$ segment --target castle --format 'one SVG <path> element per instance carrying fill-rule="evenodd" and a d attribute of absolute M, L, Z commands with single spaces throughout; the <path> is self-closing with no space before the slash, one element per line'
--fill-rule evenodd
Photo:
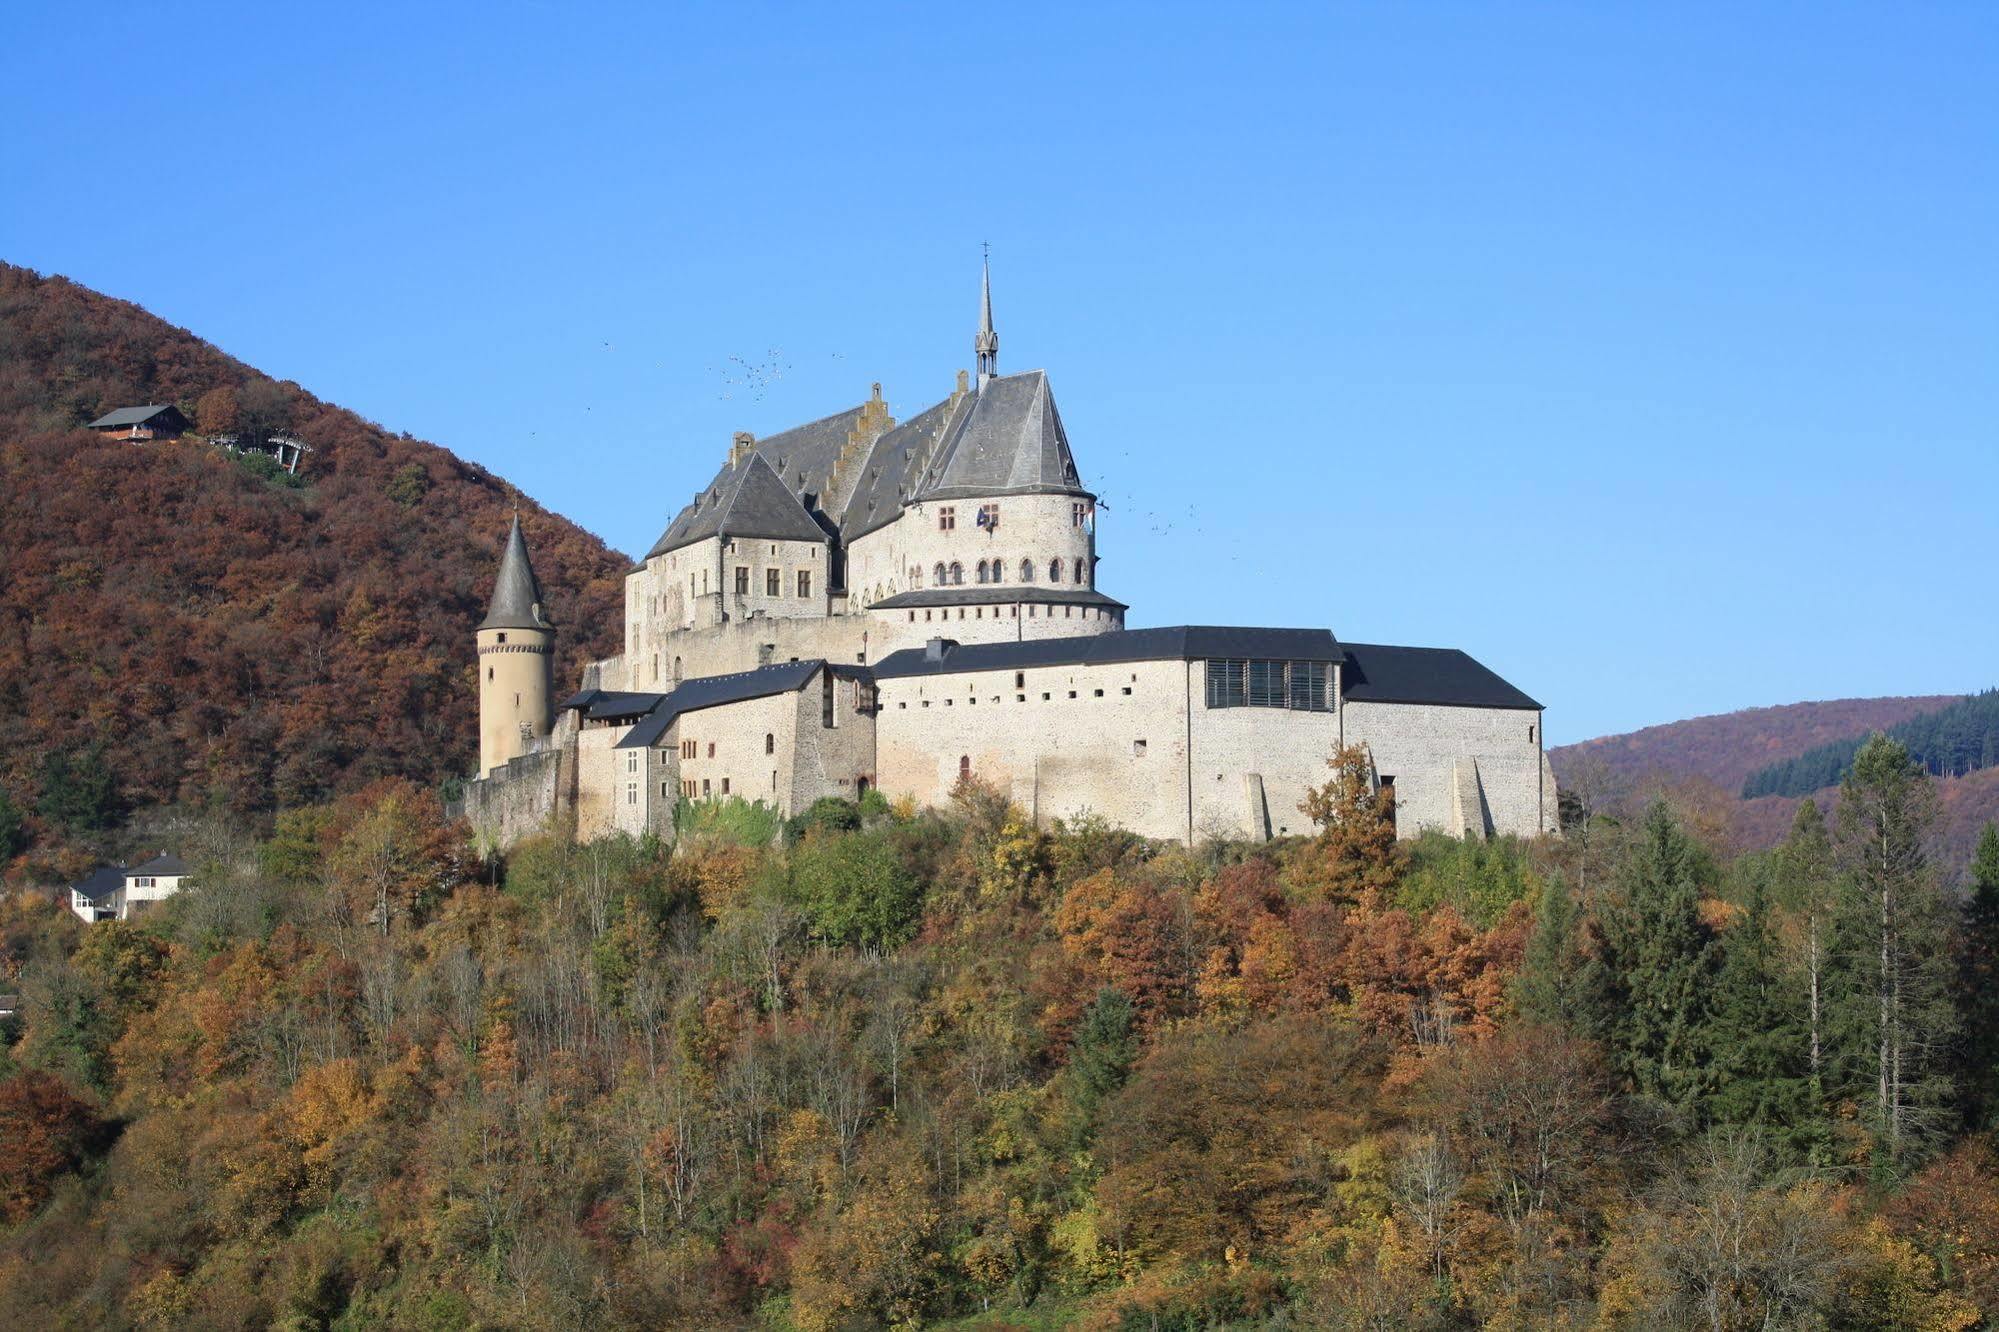
<path fill-rule="evenodd" d="M 763 439 L 738 433 L 719 473 L 677 515 L 626 579 L 624 652 L 586 667 L 580 689 L 557 701 L 550 667 L 555 636 L 517 517 L 508 537 L 488 615 L 479 627 L 480 770 L 466 790 L 465 811 L 486 841 L 501 846 L 542 828 L 585 840 L 617 831 L 671 835 L 677 802 L 741 797 L 792 815 L 822 796 L 858 797 L 869 789 L 937 804 L 965 777 L 996 785 L 1039 825 L 1090 811 L 1148 837 L 1196 841 L 1215 835 L 1264 839 L 1309 830 L 1298 806 L 1341 744 L 1364 745 L 1405 836 L 1432 827 L 1460 837 L 1554 830 L 1557 790 L 1542 744 L 1540 705 L 1459 650 L 1341 643 L 1328 630 L 1197 626 L 1126 630 L 1125 605 L 1097 589 L 1098 503 L 1081 478 L 1045 372 L 1000 375 L 988 270 L 983 276 L 975 378 L 961 371 L 949 397 L 898 424 L 877 386 L 859 406 Z"/>

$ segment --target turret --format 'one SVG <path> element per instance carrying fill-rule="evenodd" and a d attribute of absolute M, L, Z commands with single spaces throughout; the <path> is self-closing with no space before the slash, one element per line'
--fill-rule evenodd
<path fill-rule="evenodd" d="M 990 289 L 989 256 L 982 264 L 982 284 L 980 326 L 975 338 L 975 354 L 977 367 L 978 385 L 981 389 L 997 375 L 997 361 L 998 341 L 993 322 Z"/>
<path fill-rule="evenodd" d="M 549 621 L 516 512 L 502 559 L 488 613 L 476 630 L 480 676 L 480 775 L 536 748 L 552 727 L 552 654 L 556 627 Z"/>

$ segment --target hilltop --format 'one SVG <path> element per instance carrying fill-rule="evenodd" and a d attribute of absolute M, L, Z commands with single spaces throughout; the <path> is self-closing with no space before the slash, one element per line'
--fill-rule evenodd
<path fill-rule="evenodd" d="M 560 627 L 558 678 L 573 679 L 581 662 L 616 650 L 624 557 L 594 536 L 518 495 L 503 479 L 437 445 L 396 433 L 257 370 L 138 307 L 63 279 L 0 263 L 0 756 L 0 786 L 26 809 L 40 798 L 47 754 L 103 757 L 125 811 L 172 805 L 255 815 L 340 794 L 387 775 L 432 782 L 469 771 L 476 753 L 473 636 L 514 505 L 518 504 Z M 312 447 L 295 482 L 256 457 L 227 454 L 194 435 L 156 443 L 120 443 L 79 428 L 112 407 L 172 403 L 200 428 L 289 429 Z"/>
<path fill-rule="evenodd" d="M 1831 700 L 1743 710 L 1648 727 L 1631 733 L 1596 738 L 1550 750 L 1550 759 L 1564 788 L 1590 782 L 1626 799 L 1668 787 L 1715 810 L 1738 849 L 1759 849 L 1777 844 L 1788 829 L 1798 803 L 1793 796 L 1769 796 L 1745 800 L 1739 795 L 1748 776 L 1769 764 L 1798 757 L 1827 744 L 1891 728 L 1955 703 L 1957 695 Z M 1982 824 L 1999 818 L 1999 769 L 1986 769 L 1963 776 L 1938 778 L 1936 785 L 1942 811 L 1938 833 L 1944 858 L 1951 864 L 1965 864 Z M 1833 787 L 1814 796 L 1829 810 Z"/>

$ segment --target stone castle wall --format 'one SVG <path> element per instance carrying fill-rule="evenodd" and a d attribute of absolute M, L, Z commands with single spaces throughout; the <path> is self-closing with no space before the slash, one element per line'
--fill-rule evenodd
<path fill-rule="evenodd" d="M 569 774 L 564 747 L 555 743 L 512 759 L 485 776 L 467 783 L 462 796 L 462 812 L 473 827 L 476 841 L 485 850 L 502 850 L 526 837 L 542 833 L 564 834 L 569 831 L 564 796 Z"/>
<path fill-rule="evenodd" d="M 1541 828 L 1543 761 L 1540 740 L 1540 714 L 1533 710 L 1348 701 L 1342 710 L 1347 742 L 1367 745 L 1379 774 L 1395 777 L 1398 825 L 1404 835 L 1431 828 L 1458 835 L 1495 832 L 1534 836 Z M 1465 797 L 1483 804 L 1485 828 L 1461 828 L 1458 801 L 1453 785 L 1454 764 L 1462 758 L 1475 762 L 1478 791 Z"/>
<path fill-rule="evenodd" d="M 933 501 L 911 505 L 898 520 L 857 539 L 847 551 L 848 608 L 857 611 L 897 592 L 936 589 L 935 565 L 957 563 L 964 573 L 961 586 L 975 587 L 977 562 L 998 560 L 1003 567 L 1002 587 L 1023 583 L 1048 589 L 1050 560 L 1061 560 L 1062 578 L 1055 588 L 1095 587 L 1096 545 L 1092 523 L 1075 524 L 1073 505 L 1084 502 L 1067 495 L 1006 496 L 985 502 L 997 505 L 1001 519 L 996 530 L 977 527 L 980 500 Z M 938 509 L 951 507 L 955 522 L 950 530 L 939 529 Z M 1034 567 L 1031 581 L 1019 578 L 1023 559 Z M 1079 566 L 1085 577 L 1080 583 L 1075 575 Z"/>

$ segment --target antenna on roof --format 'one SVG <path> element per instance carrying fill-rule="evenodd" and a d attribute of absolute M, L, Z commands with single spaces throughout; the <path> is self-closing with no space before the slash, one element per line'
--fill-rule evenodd
<path fill-rule="evenodd" d="M 982 389 L 988 381 L 996 376 L 998 341 L 993 322 L 990 289 L 990 243 L 983 242 L 981 317 L 979 330 L 975 338 L 975 350 L 978 386 Z"/>

